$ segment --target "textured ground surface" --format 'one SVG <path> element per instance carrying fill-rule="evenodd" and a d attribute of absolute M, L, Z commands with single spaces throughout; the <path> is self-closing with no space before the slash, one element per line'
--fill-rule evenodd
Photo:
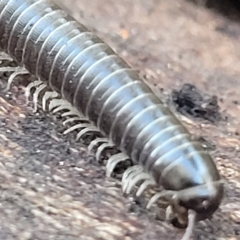
<path fill-rule="evenodd" d="M 184 122 L 195 135 L 204 137 L 213 147 L 212 153 L 220 171 L 226 181 L 226 196 L 220 209 L 210 222 L 199 223 L 195 230 L 193 239 L 222 239 L 233 240 L 240 239 L 240 166 L 239 162 L 240 152 L 240 70 L 240 49 L 239 45 L 240 35 L 240 27 L 238 22 L 234 22 L 202 7 L 198 7 L 182 0 L 177 1 L 145 0 L 136 1 L 122 0 L 105 0 L 71 1 L 60 1 L 70 9 L 74 16 L 94 30 L 134 67 L 138 69 L 150 82 L 163 89 L 168 96 L 172 90 L 181 87 L 183 83 L 191 83 L 211 95 L 217 95 L 222 113 L 226 120 L 215 125 L 182 117 Z M 16 83 L 8 94 L 2 91 L 7 81 L 1 76 L 0 83 L 0 240 L 44 240 L 49 239 L 58 240 L 62 239 L 73 240 L 103 239 L 114 240 L 139 240 L 180 239 L 182 232 L 160 221 L 155 220 L 153 215 L 144 210 L 143 204 L 139 206 L 128 198 L 121 195 L 121 190 L 116 181 L 105 178 L 104 167 L 96 163 L 93 158 L 87 154 L 85 146 L 75 142 L 72 135 L 63 136 L 61 121 L 54 116 L 41 112 L 34 114 L 31 107 L 25 104 L 24 89 Z"/>

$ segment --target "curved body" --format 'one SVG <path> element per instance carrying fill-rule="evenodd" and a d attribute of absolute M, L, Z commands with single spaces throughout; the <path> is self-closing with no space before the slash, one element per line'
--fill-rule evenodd
<path fill-rule="evenodd" d="M 8 53 L 19 65 L 24 67 L 32 74 L 36 75 L 41 81 L 45 82 L 55 91 L 74 106 L 101 130 L 101 132 L 112 140 L 120 150 L 128 155 L 135 163 L 140 165 L 153 177 L 157 184 L 162 185 L 164 189 L 177 191 L 219 181 L 220 176 L 210 155 L 204 150 L 199 142 L 194 139 L 182 124 L 154 93 L 150 87 L 139 77 L 138 72 L 130 68 L 126 62 L 114 53 L 112 49 L 96 36 L 57 7 L 52 2 L 43 0 L 0 0 L 0 49 Z M 216 209 L 220 203 L 222 196 L 223 187 L 216 187 L 217 196 Z"/>

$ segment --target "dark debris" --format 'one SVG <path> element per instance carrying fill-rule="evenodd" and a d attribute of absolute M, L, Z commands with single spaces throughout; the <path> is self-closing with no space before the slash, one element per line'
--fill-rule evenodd
<path fill-rule="evenodd" d="M 222 118 L 220 112 L 219 113 L 220 108 L 218 104 L 218 101 L 217 96 L 210 96 L 204 93 L 197 89 L 194 85 L 190 84 L 184 84 L 180 90 L 179 91 L 175 90 L 173 90 L 171 95 L 172 101 L 177 111 L 186 116 L 205 120 L 215 123 L 221 120 Z"/>

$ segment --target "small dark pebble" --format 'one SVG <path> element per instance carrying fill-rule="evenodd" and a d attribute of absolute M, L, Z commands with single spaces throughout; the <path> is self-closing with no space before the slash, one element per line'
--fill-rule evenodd
<path fill-rule="evenodd" d="M 180 90 L 179 91 L 175 90 L 173 90 L 171 96 L 173 105 L 175 106 L 176 110 L 182 114 L 183 115 L 189 117 L 206 120 L 210 122 L 215 123 L 221 120 L 222 120 L 222 118 L 220 112 L 219 113 L 220 108 L 218 104 L 218 100 L 216 96 L 210 96 L 206 94 L 199 91 L 194 85 L 190 84 L 184 84 Z"/>

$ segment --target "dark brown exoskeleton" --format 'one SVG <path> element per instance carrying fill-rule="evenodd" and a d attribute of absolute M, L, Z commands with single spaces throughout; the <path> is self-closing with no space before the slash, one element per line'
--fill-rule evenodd
<path fill-rule="evenodd" d="M 20 73 L 28 72 L 38 77 L 37 83 L 32 83 L 37 89 L 34 99 L 36 100 L 40 91 L 47 85 L 55 94 L 49 93 L 43 97 L 44 105 L 49 96 L 60 96 L 62 100 L 53 100 L 52 105 L 63 104 L 72 108 L 79 118 L 89 120 L 89 125 L 85 123 L 77 127 L 87 127 L 78 135 L 79 139 L 86 131 L 100 131 L 106 138 L 97 140 L 98 143 L 103 142 L 98 152 L 98 156 L 105 147 L 115 145 L 122 152 L 111 157 L 107 164 L 107 171 L 109 176 L 118 162 L 131 158 L 136 165 L 123 173 L 123 192 L 129 192 L 136 183 L 143 181 L 137 193 L 138 196 L 150 185 L 162 186 L 163 190 L 152 197 L 147 207 L 163 197 L 169 201 L 167 212 L 168 218 L 177 226 L 189 226 L 183 239 L 188 239 L 193 227 L 193 222 L 209 218 L 219 208 L 223 195 L 223 188 L 218 170 L 208 152 L 204 150 L 200 143 L 194 139 L 188 131 L 154 92 L 140 77 L 137 71 L 133 69 L 106 44 L 93 33 L 73 19 L 51 1 L 47 0 L 0 0 L 0 49 L 10 55 L 18 64 L 21 69 Z M 90 127 L 91 122 L 95 127 Z"/>

